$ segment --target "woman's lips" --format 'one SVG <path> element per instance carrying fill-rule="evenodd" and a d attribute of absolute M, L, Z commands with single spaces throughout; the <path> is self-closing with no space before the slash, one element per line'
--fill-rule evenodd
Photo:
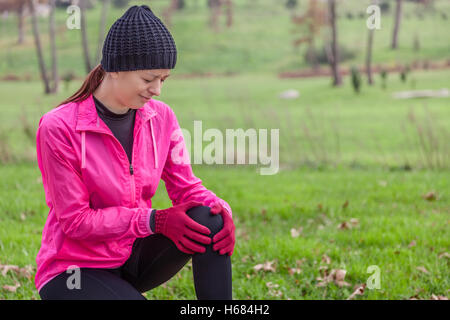
<path fill-rule="evenodd" d="M 140 95 L 141 97 L 147 100 L 150 100 L 151 98 L 152 97 L 147 98 L 147 97 Z"/>

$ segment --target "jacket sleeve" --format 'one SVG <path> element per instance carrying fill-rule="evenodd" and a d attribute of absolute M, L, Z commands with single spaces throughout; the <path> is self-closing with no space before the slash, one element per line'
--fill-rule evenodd
<path fill-rule="evenodd" d="M 206 188 L 202 184 L 202 180 L 195 176 L 191 167 L 185 141 L 183 136 L 176 116 L 170 107 L 169 112 L 170 129 L 168 133 L 170 136 L 170 142 L 168 154 L 166 159 L 161 178 L 165 183 L 167 191 L 173 205 L 177 205 L 191 200 L 195 200 L 203 203 L 203 205 L 211 207 L 216 202 L 220 202 L 232 218 L 232 210 L 228 203 Z"/>
<path fill-rule="evenodd" d="M 42 175 L 47 205 L 53 208 L 56 218 L 63 232 L 70 238 L 77 239 L 101 241 L 111 239 L 116 239 L 124 236 L 145 237 L 152 233 L 149 221 L 151 209 L 147 208 L 129 208 L 120 206 L 110 207 L 95 210 L 90 208 L 89 193 L 87 188 L 83 181 L 80 170 L 80 166 L 73 147 L 69 139 L 65 137 L 65 130 L 57 126 L 53 120 L 45 121 L 42 116 L 36 136 L 38 164 Z"/>

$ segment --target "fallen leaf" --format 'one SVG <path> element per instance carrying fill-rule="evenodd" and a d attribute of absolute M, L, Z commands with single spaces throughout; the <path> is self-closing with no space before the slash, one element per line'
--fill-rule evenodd
<path fill-rule="evenodd" d="M 422 272 L 429 274 L 429 272 L 425 267 L 421 266 L 417 267 L 416 268 L 416 269 Z"/>
<path fill-rule="evenodd" d="M 263 264 L 258 264 L 253 267 L 254 270 L 256 271 L 260 271 L 262 269 L 264 271 L 268 271 L 275 272 L 276 270 L 274 266 L 273 265 L 275 261 L 268 261 Z"/>
<path fill-rule="evenodd" d="M 347 208 L 349 203 L 349 202 L 347 199 L 344 204 L 342 206 L 343 209 Z"/>
<path fill-rule="evenodd" d="M 444 258 L 450 258 L 450 254 L 446 252 L 442 253 L 437 257 L 442 258 L 446 257 Z"/>
<path fill-rule="evenodd" d="M 266 285 L 269 289 L 268 295 L 273 296 L 281 297 L 283 294 L 280 290 L 276 290 L 273 288 L 277 288 L 280 286 L 277 284 L 275 284 L 271 282 L 267 282 Z"/>
<path fill-rule="evenodd" d="M 338 229 L 349 229 L 352 227 L 345 221 L 343 222 L 342 223 L 338 225 Z"/>
<path fill-rule="evenodd" d="M 28 279 L 31 279 L 34 271 L 34 267 L 31 265 L 27 265 L 24 267 L 19 269 L 19 275 Z"/>
<path fill-rule="evenodd" d="M 290 233 L 291 231 L 291 236 L 294 238 L 298 237 L 301 233 L 303 229 L 304 228 L 300 227 L 296 229 L 295 228 L 291 228 Z"/>
<path fill-rule="evenodd" d="M 283 296 L 283 293 L 279 290 L 269 289 L 269 292 L 268 293 L 270 296 L 281 297 Z"/>
<path fill-rule="evenodd" d="M 408 299 L 411 300 L 423 300 L 419 298 L 419 294 L 425 290 L 423 288 L 419 288 L 417 289 L 416 289 L 414 294 Z"/>
<path fill-rule="evenodd" d="M 347 300 L 351 300 L 357 295 L 363 295 L 365 290 L 366 285 L 364 282 L 363 284 L 358 286 L 354 291 L 347 299 Z"/>
<path fill-rule="evenodd" d="M 431 191 L 422 196 L 425 200 L 429 201 L 433 201 L 436 200 L 437 196 L 435 192 L 433 191 Z"/>
<path fill-rule="evenodd" d="M 289 273 L 290 275 L 299 274 L 301 273 L 301 269 L 299 268 L 289 268 L 288 271 L 289 269 Z"/>
<path fill-rule="evenodd" d="M 32 265 L 28 265 L 22 268 L 16 265 L 1 265 L 0 263 L 0 268 L 2 276 L 7 276 L 5 275 L 9 272 L 7 271 L 13 271 L 18 275 L 22 277 L 27 277 L 25 278 L 31 279 L 34 271 L 34 267 Z"/>
<path fill-rule="evenodd" d="M 431 300 L 448 300 L 448 298 L 444 296 L 439 295 L 437 296 L 433 294 L 432 293 Z"/>
<path fill-rule="evenodd" d="M 13 285 L 4 285 L 2 288 L 8 291 L 15 293 L 18 287 L 20 287 L 20 283 L 16 282 L 15 285 L 11 286 Z"/>
<path fill-rule="evenodd" d="M 340 287 L 346 286 L 350 286 L 350 284 L 344 281 L 345 276 L 346 272 L 346 270 L 341 269 L 337 269 L 335 273 L 335 283 Z"/>
<path fill-rule="evenodd" d="M 340 287 L 346 286 L 350 286 L 350 284 L 344 281 L 346 270 L 340 269 L 332 269 L 329 274 L 328 272 L 328 266 L 320 266 L 318 270 L 322 273 L 321 277 L 317 277 L 315 280 L 320 281 L 315 285 L 319 287 L 326 286 L 328 283 L 333 282 Z"/>
<path fill-rule="evenodd" d="M 331 262 L 331 258 L 325 254 L 323 254 L 322 258 L 322 262 L 328 264 L 332 263 Z"/>
<path fill-rule="evenodd" d="M 15 271 L 17 273 L 19 270 L 19 266 L 15 265 L 0 265 L 0 269 L 2 270 L 2 276 L 6 276 L 7 272 L 10 270 Z"/>
<path fill-rule="evenodd" d="M 341 281 L 344 280 L 346 272 L 346 270 L 341 269 L 337 269 L 339 270 L 336 270 L 335 277 L 337 281 Z"/>
<path fill-rule="evenodd" d="M 280 286 L 278 284 L 274 284 L 271 282 L 267 282 L 266 285 L 268 288 L 276 288 Z"/>

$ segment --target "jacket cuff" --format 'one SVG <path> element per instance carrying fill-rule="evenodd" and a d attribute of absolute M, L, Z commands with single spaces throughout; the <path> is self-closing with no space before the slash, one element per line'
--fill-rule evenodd
<path fill-rule="evenodd" d="M 150 229 L 152 233 L 155 233 L 155 219 L 156 209 L 150 209 L 150 213 L 149 222 Z"/>
<path fill-rule="evenodd" d="M 147 234 L 146 236 L 150 235 L 154 233 L 150 226 L 150 222 L 151 214 L 153 209 L 149 208 L 149 209 L 145 211 L 146 212 L 142 215 L 142 219 L 140 221 L 140 226 Z"/>

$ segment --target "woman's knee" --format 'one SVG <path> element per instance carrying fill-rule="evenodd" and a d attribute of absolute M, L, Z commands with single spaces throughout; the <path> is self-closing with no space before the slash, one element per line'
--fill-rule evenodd
<path fill-rule="evenodd" d="M 187 214 L 195 221 L 200 224 L 207 227 L 211 232 L 211 236 L 219 232 L 223 227 L 223 220 L 221 214 L 212 214 L 210 211 L 211 208 L 207 206 L 196 206 L 186 211 Z"/>

